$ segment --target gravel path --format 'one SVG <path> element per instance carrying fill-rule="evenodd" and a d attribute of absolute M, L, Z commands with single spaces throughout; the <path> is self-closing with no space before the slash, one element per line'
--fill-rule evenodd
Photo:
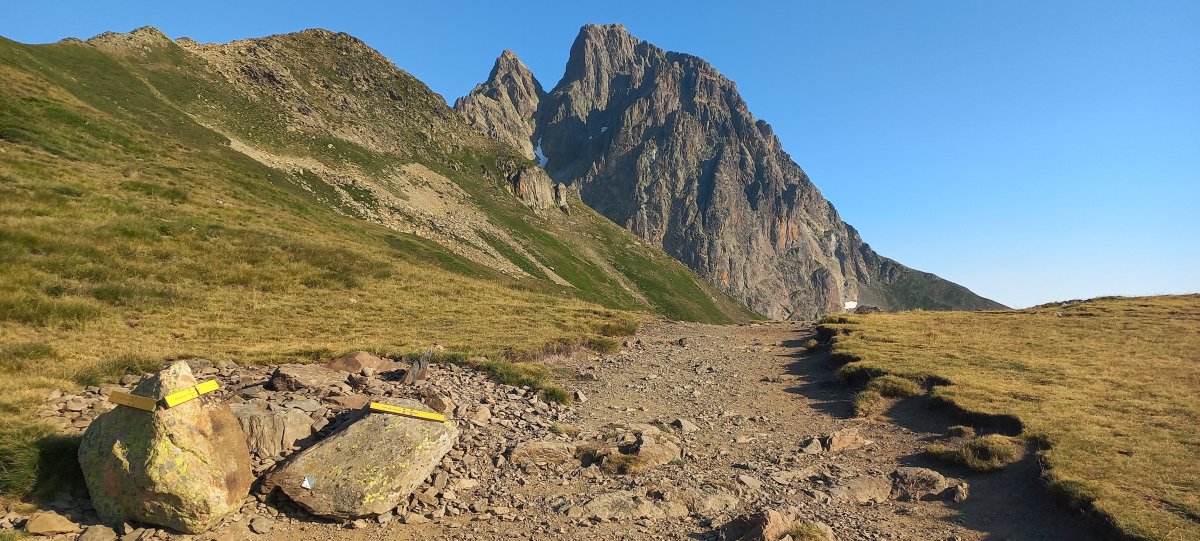
<path fill-rule="evenodd" d="M 618 355 L 549 360 L 585 398 L 558 413 L 549 429 L 522 430 L 463 421 L 466 436 L 479 442 L 474 453 L 492 449 L 495 456 L 478 457 L 460 472 L 480 485 L 458 489 L 450 506 L 467 509 L 426 518 L 400 515 L 384 524 L 360 520 L 357 526 L 314 522 L 304 518 L 275 517 L 270 533 L 253 534 L 246 525 L 253 517 L 201 538 L 281 540 L 336 539 L 717 539 L 719 527 L 735 516 L 761 508 L 792 509 L 800 518 L 830 525 L 838 540 L 1077 540 L 1094 539 L 1080 524 L 1052 504 L 1037 485 L 1037 467 L 1028 459 L 999 474 L 971 474 L 923 461 L 921 449 L 941 436 L 948 420 L 910 400 L 889 412 L 894 418 L 861 419 L 851 416 L 851 391 L 833 381 L 833 370 L 821 353 L 809 354 L 801 345 L 811 334 L 811 327 L 792 322 L 733 326 L 661 323 L 645 326 Z M 530 441 L 580 447 L 604 437 L 647 443 L 678 442 L 683 456 L 637 474 L 613 475 L 571 459 L 518 464 L 510 460 L 512 447 Z M 947 477 L 950 486 L 966 480 L 971 496 L 958 504 L 941 497 L 903 502 L 888 498 L 861 504 L 838 489 L 860 480 L 885 479 L 904 466 L 932 467 Z M 842 451 L 802 452 L 813 437 L 853 433 L 867 440 Z"/>

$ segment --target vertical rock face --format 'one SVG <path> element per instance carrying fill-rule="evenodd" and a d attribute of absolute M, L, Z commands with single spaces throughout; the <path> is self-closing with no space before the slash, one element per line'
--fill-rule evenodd
<path fill-rule="evenodd" d="M 515 104 L 523 94 L 509 92 L 495 102 L 513 101 L 512 111 L 536 110 L 536 127 L 529 140 L 540 144 L 544 167 L 554 180 L 578 185 L 583 201 L 617 223 L 659 246 L 715 285 L 762 314 L 779 319 L 812 317 L 821 313 L 842 311 L 849 301 L 888 308 L 970 309 L 1002 307 L 957 285 L 927 273 L 921 273 L 875 253 L 839 215 L 796 163 L 783 151 L 769 124 L 751 115 L 734 84 L 701 58 L 667 51 L 632 37 L 622 25 L 584 26 L 573 45 L 563 80 L 547 95 L 539 97 L 536 106 Z M 478 119 L 467 103 L 480 103 L 499 87 L 490 80 L 458 103 L 468 120 L 488 132 L 495 123 Z"/>
<path fill-rule="evenodd" d="M 163 526 L 185 533 L 204 532 L 241 507 L 253 480 L 246 438 L 229 406 L 208 395 L 170 408 L 149 412 L 126 407 L 118 407 L 101 415 L 88 427 L 81 442 L 79 458 L 92 501 L 101 519 L 110 525 L 130 521 Z M 178 362 L 135 387 L 134 394 L 157 398 L 195 386 L 197 382 L 186 363 Z"/>
<path fill-rule="evenodd" d="M 534 134 L 535 128 L 535 114 L 539 104 L 545 93 L 528 68 L 509 50 L 505 50 L 497 60 L 486 82 L 477 85 L 470 94 L 457 100 L 454 107 L 465 120 L 491 136 L 516 148 L 530 159 L 536 158 Z"/>

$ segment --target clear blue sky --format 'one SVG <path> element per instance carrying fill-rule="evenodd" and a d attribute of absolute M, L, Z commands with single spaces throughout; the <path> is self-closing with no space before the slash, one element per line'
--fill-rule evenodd
<path fill-rule="evenodd" d="M 24 42 L 44 42 L 154 24 L 170 36 L 219 41 L 320 27 L 355 34 L 452 101 L 484 78 L 501 49 L 513 48 L 549 90 L 562 75 L 571 42 L 582 24 L 621 22 L 636 36 L 667 49 L 701 55 L 736 82 L 754 114 L 772 124 L 786 148 L 851 224 L 881 253 L 968 286 L 979 293 L 1013 306 L 1100 295 L 1200 292 L 1200 1 L 1023 1 L 689 2 L 616 1 L 594 2 L 318 2 L 8 1 L 0 14 L 0 35 Z"/>

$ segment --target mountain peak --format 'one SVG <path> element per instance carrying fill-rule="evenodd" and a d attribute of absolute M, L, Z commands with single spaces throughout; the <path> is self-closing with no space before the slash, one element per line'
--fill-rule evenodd
<path fill-rule="evenodd" d="M 912 270 L 871 250 L 811 183 L 802 169 L 783 151 L 769 124 L 754 117 L 732 82 L 700 57 L 667 51 L 632 36 L 623 25 L 585 25 L 574 42 L 563 79 L 541 102 L 536 130 L 553 179 L 578 186 L 584 202 L 654 245 L 658 245 L 724 291 L 772 318 L 808 318 L 858 303 L 890 308 L 987 308 L 999 306 L 941 278 Z"/>
<path fill-rule="evenodd" d="M 496 60 L 486 81 L 477 85 L 469 94 L 458 99 L 453 107 L 468 123 L 475 126 L 488 135 L 516 148 L 527 158 L 534 159 L 536 155 L 533 137 L 536 111 L 545 92 L 530 70 L 524 65 L 513 51 L 505 49 Z"/>

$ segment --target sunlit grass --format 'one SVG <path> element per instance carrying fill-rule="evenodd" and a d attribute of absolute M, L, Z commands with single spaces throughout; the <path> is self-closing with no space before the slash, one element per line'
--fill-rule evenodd
<path fill-rule="evenodd" d="M 1079 504 L 1110 516 L 1121 530 L 1135 537 L 1156 540 L 1200 538 L 1200 353 L 1200 295 L 1135 298 L 1116 298 L 1058 304 L 1026 310 L 987 312 L 923 312 L 838 316 L 825 323 L 825 332 L 833 336 L 832 358 L 851 361 L 843 370 L 848 373 L 950 383 L 933 387 L 932 396 L 974 414 L 1015 416 L 1024 427 L 1024 436 L 1049 447 L 1042 452 L 1050 487 Z M 990 460 L 1005 450 L 995 435 L 968 441 L 964 447 L 934 448 L 935 455 L 986 468 L 1003 462 Z"/>

